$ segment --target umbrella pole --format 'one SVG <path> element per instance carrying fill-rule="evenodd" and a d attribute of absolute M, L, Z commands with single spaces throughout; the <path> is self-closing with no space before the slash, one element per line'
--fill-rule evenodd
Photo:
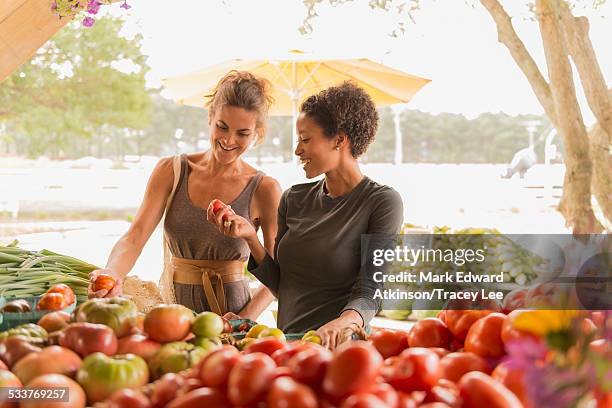
<path fill-rule="evenodd" d="M 404 107 L 405 106 L 399 105 L 395 105 L 391 107 L 394 114 L 395 139 L 394 165 L 397 165 L 403 163 L 403 148 L 401 128 L 400 125 L 401 113 Z"/>
<path fill-rule="evenodd" d="M 292 124 L 291 122 L 292 130 L 292 149 L 291 153 L 292 157 L 292 161 L 294 164 L 298 164 L 298 158 L 295 153 L 297 146 L 297 139 L 298 139 L 296 122 L 298 114 L 298 105 L 300 92 L 298 87 L 297 78 L 297 66 L 294 60 L 292 63 L 292 81 L 293 89 L 291 90 L 292 110 Z"/>
<path fill-rule="evenodd" d="M 292 143 L 291 148 L 292 162 L 297 165 L 298 161 L 298 156 L 294 155 L 297 147 L 297 139 L 298 139 L 296 122 L 298 114 L 298 110 L 297 103 L 298 105 L 298 100 L 297 96 L 292 96 L 292 120 L 291 124 L 292 132 Z"/>

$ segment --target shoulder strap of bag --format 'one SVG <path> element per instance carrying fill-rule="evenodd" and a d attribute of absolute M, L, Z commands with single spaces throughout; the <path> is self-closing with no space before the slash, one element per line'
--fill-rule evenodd
<path fill-rule="evenodd" d="M 177 155 L 173 157 L 173 173 L 174 177 L 173 182 L 173 186 L 166 203 L 165 213 L 166 213 L 174 197 L 180 179 L 181 171 L 181 155 Z"/>

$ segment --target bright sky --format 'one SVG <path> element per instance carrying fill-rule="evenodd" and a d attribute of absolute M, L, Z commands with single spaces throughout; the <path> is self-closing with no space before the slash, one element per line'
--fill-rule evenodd
<path fill-rule="evenodd" d="M 472 8 L 463 0 L 421 0 L 422 9 L 415 14 L 416 25 L 409 22 L 404 36 L 395 39 L 388 35 L 397 25 L 397 14 L 370 10 L 367 0 L 356 0 L 334 8 L 325 2 L 316 8 L 319 16 L 312 21 L 314 32 L 306 37 L 297 32 L 307 12 L 301 0 L 130 0 L 128 32 L 136 28 L 145 35 L 144 49 L 152 69 L 148 79 L 150 85 L 158 85 L 160 78 L 196 70 L 227 59 L 248 55 L 266 56 L 297 49 L 326 55 L 362 56 L 433 80 L 409 103 L 408 107 L 434 113 L 445 112 L 462 113 L 471 118 L 483 112 L 542 113 L 542 109 L 523 75 L 505 47 L 497 42 L 496 26 L 484 8 L 477 1 Z M 610 1 L 595 14 L 590 11 L 591 35 L 602 70 L 612 85 L 612 48 L 605 40 L 612 38 L 612 5 Z M 523 1 L 505 0 L 504 5 L 513 18 L 516 29 L 540 67 L 544 67 L 544 57 L 536 22 L 527 20 L 529 13 Z M 588 124 L 592 121 L 590 111 L 582 109 Z"/>

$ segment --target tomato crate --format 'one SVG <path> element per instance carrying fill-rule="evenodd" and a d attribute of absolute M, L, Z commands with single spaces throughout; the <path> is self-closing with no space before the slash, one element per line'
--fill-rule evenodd
<path fill-rule="evenodd" d="M 44 315 L 53 312 L 51 311 L 37 311 L 36 306 L 42 296 L 29 296 L 31 297 L 11 298 L 0 297 L 0 311 L 8 303 L 12 301 L 22 299 L 28 302 L 32 311 L 29 312 L 4 312 L 0 313 L 0 331 L 4 331 L 26 323 L 37 323 Z M 67 313 L 71 313 L 75 310 L 76 302 L 74 302 L 66 308 L 62 310 Z"/>

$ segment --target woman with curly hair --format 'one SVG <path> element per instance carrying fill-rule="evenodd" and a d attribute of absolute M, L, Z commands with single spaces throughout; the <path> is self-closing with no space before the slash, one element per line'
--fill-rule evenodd
<path fill-rule="evenodd" d="M 299 139 L 295 154 L 299 156 L 308 179 L 324 174 L 321 180 L 293 186 L 283 193 L 278 209 L 278 228 L 273 256 L 267 253 L 250 224 L 226 207 L 214 215 L 210 207 L 207 216 L 227 236 L 244 238 L 250 247 L 252 256 L 251 272 L 278 297 L 278 326 L 286 332 L 298 333 L 316 329 L 325 346 L 334 348 L 341 330 L 354 324 L 365 328 L 380 308 L 380 301 L 373 299 L 377 286 L 370 274 L 361 272 L 362 234 L 397 234 L 402 224 L 403 207 L 400 195 L 390 187 L 379 184 L 362 174 L 357 160 L 374 140 L 378 124 L 378 115 L 372 100 L 364 90 L 348 81 L 339 86 L 331 87 L 303 101 L 297 123 Z M 224 215 L 229 222 L 222 222 Z"/>

